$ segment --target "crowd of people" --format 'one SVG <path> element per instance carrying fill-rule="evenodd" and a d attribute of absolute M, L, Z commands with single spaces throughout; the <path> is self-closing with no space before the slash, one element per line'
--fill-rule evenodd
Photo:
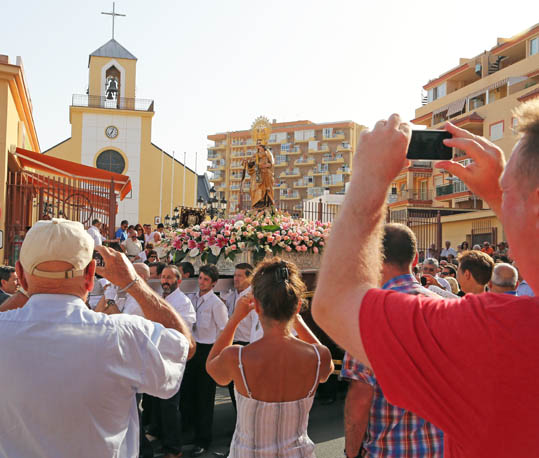
<path fill-rule="evenodd" d="M 165 229 L 122 223 L 113 240 L 104 240 L 98 219 L 87 232 L 80 223 L 58 219 L 37 222 L 27 233 L 16 266 L 0 268 L 0 385 L 0 456 L 51 456 L 150 457 L 154 450 L 148 440 L 158 438 L 167 458 L 183 456 L 185 439 L 191 433 L 195 440 L 190 456 L 202 456 L 210 448 L 216 385 L 228 386 L 238 417 L 228 456 L 237 458 L 262 456 L 313 457 L 314 445 L 306 431 L 316 388 L 334 372 L 332 356 L 298 313 L 304 303 L 305 286 L 295 264 L 276 258 L 253 265 L 236 264 L 233 291 L 220 296 L 214 291 L 220 275 L 215 265 L 201 265 L 197 277 L 191 263 L 174 264 L 156 249 Z M 537 239 L 539 198 L 539 102 L 524 104 L 517 115 L 522 136 L 506 167 L 501 150 L 487 140 L 448 124 L 446 128 L 453 136 L 445 144 L 464 150 L 474 161 L 466 166 L 446 160 L 436 165 L 462 179 L 473 192 L 482 197 L 501 218 L 509 244 L 473 246 L 464 241 L 455 251 L 448 242 L 439 254 L 432 247 L 421 257 L 414 234 L 407 226 L 383 223 L 386 191 L 403 166 L 410 137 L 410 127 L 395 114 L 360 135 L 350 188 L 323 257 L 312 307 L 313 318 L 345 352 L 340 376 L 350 382 L 345 405 L 345 456 L 468 457 L 526 457 L 539 455 L 537 408 L 539 300 L 532 295 L 539 287 L 536 247 L 528 241 Z M 183 288 L 189 282 L 197 282 L 194 289 Z"/>

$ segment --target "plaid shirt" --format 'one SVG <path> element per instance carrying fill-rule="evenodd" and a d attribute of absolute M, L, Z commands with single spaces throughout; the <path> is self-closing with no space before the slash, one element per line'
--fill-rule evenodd
<path fill-rule="evenodd" d="M 443 433 L 433 425 L 424 420 L 413 413 L 390 404 L 386 400 L 372 370 L 355 360 L 346 353 L 342 363 L 341 378 L 360 381 L 373 387 L 374 391 L 370 413 L 369 422 L 364 439 L 362 457 L 401 457 L 410 458 L 443 457 Z M 392 289 L 403 293 L 433 295 L 433 293 L 421 286 L 412 275 L 402 275 L 392 279 L 384 285 L 382 289 Z"/>

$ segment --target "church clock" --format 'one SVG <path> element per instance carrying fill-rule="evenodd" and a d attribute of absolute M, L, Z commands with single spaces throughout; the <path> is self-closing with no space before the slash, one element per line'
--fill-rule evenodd
<path fill-rule="evenodd" d="M 118 135 L 119 132 L 117 127 L 113 126 L 109 126 L 105 129 L 105 133 L 107 137 L 111 139 L 115 139 Z"/>

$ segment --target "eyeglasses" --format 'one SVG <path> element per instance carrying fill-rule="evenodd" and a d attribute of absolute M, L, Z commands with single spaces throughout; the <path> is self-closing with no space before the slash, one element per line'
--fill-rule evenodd
<path fill-rule="evenodd" d="M 448 272 L 443 272 L 443 270 L 440 274 L 440 276 L 447 276 L 451 274 Z"/>

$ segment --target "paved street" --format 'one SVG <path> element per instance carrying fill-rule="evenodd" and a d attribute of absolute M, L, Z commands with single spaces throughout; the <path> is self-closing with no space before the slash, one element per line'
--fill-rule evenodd
<path fill-rule="evenodd" d="M 317 458 L 333 458 L 342 456 L 344 447 L 344 430 L 343 423 L 344 395 L 342 392 L 337 401 L 329 405 L 321 405 L 316 399 L 311 411 L 309 425 L 309 435 L 316 445 L 315 451 Z M 218 388 L 217 392 L 214 422 L 214 440 L 210 451 L 204 457 L 215 457 L 214 452 L 226 453 L 234 430 L 235 422 L 235 414 L 226 388 Z M 184 455 L 188 455 L 193 445 L 189 444 L 184 447 Z M 162 457 L 162 453 L 156 453 L 155 457 Z"/>

